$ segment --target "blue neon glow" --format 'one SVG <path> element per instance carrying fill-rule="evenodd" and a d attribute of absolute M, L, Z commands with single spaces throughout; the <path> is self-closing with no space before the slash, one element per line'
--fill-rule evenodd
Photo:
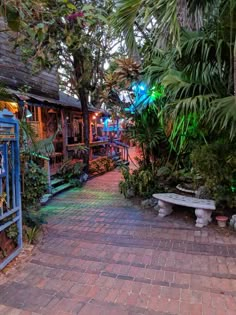
<path fill-rule="evenodd" d="M 140 84 L 139 88 L 141 91 L 145 91 L 146 90 L 146 86 L 144 84 Z"/>
<path fill-rule="evenodd" d="M 130 111 L 131 113 L 135 111 L 136 110 L 141 110 L 154 102 L 159 98 L 162 98 L 164 95 L 164 90 L 163 86 L 159 85 L 158 84 L 151 87 L 149 86 L 144 82 L 134 82 L 131 87 L 134 93 L 134 95 L 133 108 L 130 107 Z"/>

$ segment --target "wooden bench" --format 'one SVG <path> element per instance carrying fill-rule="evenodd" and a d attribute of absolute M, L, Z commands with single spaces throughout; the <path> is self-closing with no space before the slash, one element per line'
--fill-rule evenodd
<path fill-rule="evenodd" d="M 159 211 L 159 217 L 164 217 L 171 214 L 173 210 L 172 207 L 174 204 L 177 205 L 195 208 L 195 214 L 197 218 L 196 221 L 196 227 L 200 227 L 201 228 L 204 226 L 208 225 L 208 223 L 212 221 L 211 216 L 212 212 L 216 209 L 214 200 L 198 199 L 199 198 L 185 196 L 173 193 L 160 193 L 158 194 L 153 194 L 154 198 L 158 199 L 158 204 L 160 208 Z"/>

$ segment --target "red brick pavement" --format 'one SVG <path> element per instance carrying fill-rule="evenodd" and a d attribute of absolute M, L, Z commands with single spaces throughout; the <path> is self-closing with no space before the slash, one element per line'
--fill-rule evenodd
<path fill-rule="evenodd" d="M 0 314 L 15 315 L 72 315 L 76 314 L 83 315 L 164 315 L 188 315 L 236 315 L 236 235 L 227 236 L 210 226 L 201 230 L 194 227 L 194 219 L 185 219 L 183 215 L 173 214 L 167 218 L 160 219 L 152 211 L 144 211 L 123 198 L 118 192 L 119 172 L 115 171 L 89 181 L 83 189 L 74 189 L 60 195 L 42 210 L 50 215 L 46 234 L 41 244 L 37 246 L 31 259 L 10 272 L 8 276 L 0 278 Z"/>

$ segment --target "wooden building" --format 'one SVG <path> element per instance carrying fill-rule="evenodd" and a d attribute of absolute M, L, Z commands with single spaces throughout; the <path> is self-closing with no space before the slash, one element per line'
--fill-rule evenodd
<path fill-rule="evenodd" d="M 7 105 L 15 114 L 18 110 L 19 104 L 24 103 L 32 116 L 27 118 L 28 122 L 33 126 L 39 140 L 52 137 L 55 150 L 55 153 L 49 153 L 51 161 L 51 166 L 54 168 L 58 166 L 64 158 L 70 156 L 73 152 L 75 145 L 83 142 L 83 122 L 80 101 L 77 99 L 59 91 L 59 82 L 57 68 L 50 71 L 43 71 L 36 74 L 32 74 L 31 65 L 23 62 L 18 52 L 14 50 L 14 38 L 15 34 L 11 32 L 5 32 L 6 26 L 2 18 L 0 18 L 0 84 L 6 88 L 11 97 L 8 99 L 2 99 L 0 94 L 0 104 L 2 108 Z M 92 135 L 97 132 L 97 128 L 101 128 L 102 126 L 97 117 L 103 115 L 103 112 L 91 106 L 89 110 L 90 112 L 90 141 L 93 142 Z"/>

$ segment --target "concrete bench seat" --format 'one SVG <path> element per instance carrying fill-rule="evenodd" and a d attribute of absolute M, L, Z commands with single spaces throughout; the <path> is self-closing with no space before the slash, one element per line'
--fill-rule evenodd
<path fill-rule="evenodd" d="M 158 199 L 158 204 L 160 208 L 159 211 L 159 217 L 164 217 L 171 214 L 173 210 L 172 207 L 174 205 L 186 206 L 187 207 L 195 208 L 195 214 L 197 218 L 196 221 L 196 227 L 200 227 L 201 228 L 204 226 L 208 225 L 208 223 L 212 220 L 211 218 L 212 212 L 216 209 L 214 200 L 200 199 L 193 197 L 185 196 L 173 193 L 160 193 L 156 194 L 152 194 L 154 198 Z"/>

